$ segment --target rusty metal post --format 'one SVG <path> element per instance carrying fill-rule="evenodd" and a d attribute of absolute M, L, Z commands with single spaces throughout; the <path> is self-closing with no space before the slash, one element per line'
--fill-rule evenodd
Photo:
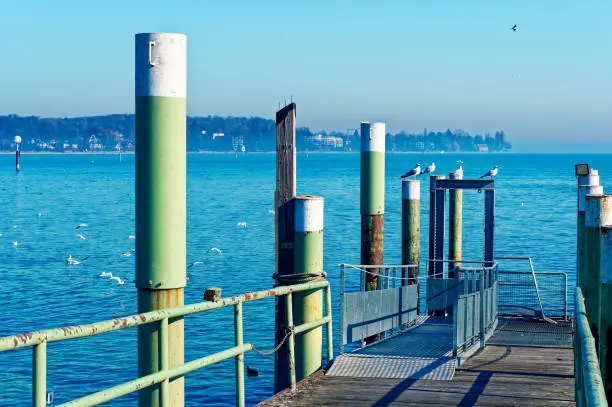
<path fill-rule="evenodd" d="M 600 304 L 601 282 L 601 226 L 612 226 L 612 195 L 586 195 L 585 228 L 585 276 L 586 290 L 585 303 L 587 314 L 587 319 L 593 335 L 597 350 L 599 347 L 599 327 L 601 311 Z"/>
<path fill-rule="evenodd" d="M 312 280 L 315 276 L 323 271 L 323 208 L 324 202 L 322 197 L 310 196 L 297 196 L 294 201 L 295 229 L 294 250 L 294 268 L 297 283 Z M 299 381 L 311 375 L 321 368 L 322 362 L 322 333 L 323 327 L 319 327 L 300 334 L 295 339 L 295 359 L 296 379 Z M 323 315 L 323 291 L 319 289 L 309 291 L 295 292 L 293 296 L 294 324 L 299 325 L 321 319 Z M 298 275 L 304 275 L 304 279 L 297 279 Z"/>
<path fill-rule="evenodd" d="M 462 219 L 463 197 L 463 191 L 460 189 L 449 189 L 449 245 L 448 260 L 461 260 L 462 256 Z M 454 278 L 454 274 L 453 270 L 456 266 L 460 266 L 462 264 L 457 261 L 448 262 L 449 278 Z M 463 176 L 462 172 L 454 172 L 449 174 L 449 179 L 462 180 Z"/>
<path fill-rule="evenodd" d="M 402 257 L 402 265 L 416 265 L 416 268 L 402 269 L 402 279 L 410 278 L 410 280 L 402 280 L 402 285 L 418 284 L 418 280 L 420 272 L 419 263 L 420 265 L 420 180 L 404 180 L 402 183 L 402 239 L 401 243 Z M 417 290 L 417 305 L 418 303 L 418 288 Z"/>
<path fill-rule="evenodd" d="M 138 289 L 138 311 L 143 312 L 184 305 L 184 288 L 186 284 L 186 36 L 181 34 L 155 33 L 142 33 L 135 36 L 136 122 L 136 222 L 136 285 Z M 160 349 L 160 324 L 147 324 L 138 327 L 138 353 L 139 377 L 161 370 Z M 168 363 L 170 368 L 184 364 L 184 321 L 181 317 L 168 320 Z M 169 405 L 176 407 L 184 405 L 184 377 L 178 377 L 169 382 Z M 160 385 L 139 391 L 139 407 L 159 406 L 161 402 Z"/>
<path fill-rule="evenodd" d="M 360 183 L 361 241 L 361 265 L 383 265 L 384 216 L 385 190 L 385 123 L 379 122 L 375 123 L 363 122 L 361 126 L 361 158 Z M 377 290 L 379 269 L 370 269 L 366 277 L 365 291 L 371 291 Z M 367 344 L 378 340 L 378 334 L 365 339 Z"/>
<path fill-rule="evenodd" d="M 295 136 L 296 114 L 296 103 L 291 103 L 276 112 L 276 179 L 275 202 L 275 263 L 276 285 L 283 285 L 280 276 L 294 274 L 294 199 L 296 192 L 296 143 Z M 286 336 L 287 306 L 287 298 L 279 295 L 276 299 L 275 310 L 275 345 L 280 347 L 274 358 L 274 386 L 275 392 L 279 392 L 290 386 L 290 350 L 287 343 L 281 344 Z"/>
<path fill-rule="evenodd" d="M 598 189 L 592 189 L 588 187 L 599 187 L 599 179 L 598 170 L 591 168 L 588 175 L 577 177 L 578 186 L 577 191 L 577 238 L 576 277 L 577 285 L 582 288 L 583 292 L 585 290 L 583 273 L 584 257 L 584 239 L 585 217 L 585 208 L 586 204 L 585 197 L 588 194 L 592 194 L 603 193 L 603 191 L 598 191 Z"/>

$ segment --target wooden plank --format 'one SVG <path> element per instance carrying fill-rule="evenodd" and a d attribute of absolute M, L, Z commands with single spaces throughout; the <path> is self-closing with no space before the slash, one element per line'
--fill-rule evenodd
<path fill-rule="evenodd" d="M 574 406 L 573 350 L 565 348 L 548 348 L 497 346 L 488 346 L 484 350 L 475 355 L 457 371 L 452 381 L 381 379 L 328 376 L 319 375 L 301 382 L 296 392 L 290 393 L 283 398 L 274 398 L 261 403 L 262 406 L 298 406 L 321 405 L 382 406 L 392 405 L 403 406 L 438 406 L 461 405 L 494 406 Z"/>
<path fill-rule="evenodd" d="M 296 139 L 295 135 L 296 107 L 295 103 L 291 103 L 280 110 L 276 114 L 276 178 L 275 201 L 275 274 L 280 275 L 293 274 L 293 267 L 294 255 L 293 250 L 294 230 L 294 222 L 293 199 L 296 194 Z M 275 388 L 277 392 L 288 387 L 288 364 L 286 344 L 275 354 Z M 285 335 L 284 327 L 285 321 L 285 297 L 276 297 L 275 322 L 276 320 L 275 341 L 277 346 L 283 339 Z"/>

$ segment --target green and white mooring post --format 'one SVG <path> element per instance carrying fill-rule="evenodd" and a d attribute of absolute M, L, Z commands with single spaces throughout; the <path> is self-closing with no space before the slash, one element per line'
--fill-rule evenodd
<path fill-rule="evenodd" d="M 462 232 L 463 220 L 462 216 L 463 212 L 463 191 L 460 189 L 449 189 L 449 242 L 448 259 L 451 260 L 448 265 L 449 274 L 448 278 L 454 278 L 454 268 L 461 265 L 460 261 L 462 258 Z M 460 172 L 454 172 L 449 174 L 449 179 L 453 180 L 462 180 L 464 175 Z"/>
<path fill-rule="evenodd" d="M 319 273 L 322 277 L 323 267 L 323 223 L 324 201 L 322 197 L 314 196 L 296 196 L 294 200 L 294 228 L 295 232 L 294 245 L 294 269 L 295 275 L 305 275 L 306 281 L 315 278 L 322 278 L 315 276 Z M 298 381 L 309 376 L 321 368 L 322 364 L 322 327 L 318 327 L 307 332 L 297 335 L 295 341 L 296 380 Z M 293 294 L 293 313 L 294 325 L 299 325 L 321 319 L 323 314 L 323 291 L 319 290 L 297 292 Z"/>
<path fill-rule="evenodd" d="M 599 195 L 588 194 L 586 198 L 585 225 L 585 280 L 586 286 L 585 303 L 587 314 L 587 318 L 597 349 L 599 345 L 599 329 L 601 310 L 600 306 L 601 280 L 601 226 L 612 226 L 612 195 Z"/>
<path fill-rule="evenodd" d="M 418 280 L 420 272 L 420 180 L 402 180 L 402 244 L 401 248 L 402 252 L 402 265 L 416 265 L 416 268 L 402 269 L 402 285 L 418 284 Z"/>
<path fill-rule="evenodd" d="M 603 226 L 601 229 L 601 290 L 600 305 L 601 309 L 600 318 L 599 363 L 607 399 L 612 401 L 612 305 L 612 274 L 612 226 Z"/>
<path fill-rule="evenodd" d="M 135 35 L 136 157 L 136 284 L 138 291 L 138 313 L 184 305 L 184 288 L 186 284 L 186 36 L 182 34 L 166 33 L 144 33 Z M 184 322 L 182 317 L 168 320 L 167 329 L 163 323 L 138 326 L 138 370 L 140 376 L 182 364 L 184 360 Z M 139 406 L 144 407 L 160 406 L 162 397 L 172 407 L 184 406 L 184 377 L 179 377 L 169 382 L 162 382 L 159 387 L 150 387 L 139 392 Z M 168 341 L 168 354 L 160 356 L 160 344 Z"/>
<path fill-rule="evenodd" d="M 581 175 L 577 177 L 577 182 L 578 186 L 577 191 L 577 271 L 576 277 L 577 279 L 577 285 L 582 288 L 584 294 L 585 289 L 584 284 L 583 270 L 584 260 L 584 252 L 585 248 L 584 243 L 585 214 L 586 202 L 585 198 L 587 194 L 592 194 L 603 193 L 603 190 L 597 193 L 599 186 L 599 177 L 597 169 L 590 168 L 588 175 Z"/>
<path fill-rule="evenodd" d="M 384 219 L 385 191 L 385 123 L 378 122 L 374 123 L 364 122 L 361 125 L 361 169 L 360 173 L 361 179 L 360 183 L 361 239 L 361 265 L 383 265 Z M 372 291 L 377 289 L 379 269 L 370 269 L 366 277 L 366 291 Z"/>

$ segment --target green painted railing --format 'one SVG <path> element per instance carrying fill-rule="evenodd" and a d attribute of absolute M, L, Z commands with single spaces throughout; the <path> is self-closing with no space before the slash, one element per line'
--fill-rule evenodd
<path fill-rule="evenodd" d="M 608 406 L 606 398 L 593 336 L 589 327 L 582 291 L 579 287 L 576 287 L 576 312 L 574 322 L 574 348 L 575 370 L 575 397 L 577 406 Z"/>
<path fill-rule="evenodd" d="M 46 406 L 47 343 L 63 341 L 88 336 L 92 336 L 146 324 L 159 323 L 160 345 L 159 353 L 161 370 L 157 372 L 141 377 L 63 404 L 60 406 L 86 406 L 97 405 L 160 383 L 161 395 L 160 406 L 169 406 L 168 383 L 172 379 L 230 358 L 236 358 L 236 406 L 245 406 L 244 381 L 244 354 L 255 349 L 251 343 L 243 343 L 243 320 L 242 307 L 244 303 L 271 297 L 287 296 L 287 318 L 286 322 L 288 343 L 290 382 L 292 389 L 296 385 L 295 362 L 295 336 L 326 324 L 327 342 L 327 357 L 329 362 L 333 358 L 331 293 L 329 283 L 323 280 L 287 286 L 281 286 L 268 290 L 225 298 L 212 302 L 203 302 L 172 308 L 154 311 L 83 325 L 60 328 L 15 335 L 0 338 L 0 352 L 33 346 L 33 371 L 32 404 L 36 407 Z M 173 367 L 168 366 L 168 319 L 228 307 L 234 306 L 235 346 L 213 354 Z M 326 316 L 314 321 L 294 326 L 292 307 L 292 293 L 314 289 L 324 289 L 326 296 Z"/>

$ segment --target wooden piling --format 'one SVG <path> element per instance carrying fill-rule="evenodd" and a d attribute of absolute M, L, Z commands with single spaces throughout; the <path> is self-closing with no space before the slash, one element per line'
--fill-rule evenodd
<path fill-rule="evenodd" d="M 411 280 L 402 280 L 402 285 L 407 285 L 418 284 L 418 280 L 420 272 L 419 266 L 420 262 L 420 180 L 402 180 L 402 244 L 401 248 L 402 252 L 402 265 L 416 265 L 416 268 L 402 269 L 402 278 Z"/>
<path fill-rule="evenodd" d="M 449 189 L 449 245 L 448 260 L 461 260 L 462 256 L 462 218 L 463 196 L 463 191 L 460 189 Z M 460 266 L 461 263 L 457 261 L 452 261 L 448 263 L 449 274 L 449 278 L 454 278 L 454 274 L 453 270 L 456 266 Z M 463 179 L 463 173 L 449 173 L 449 179 L 455 179 L 459 180 Z"/>
<path fill-rule="evenodd" d="M 294 199 L 296 192 L 296 141 L 295 136 L 296 114 L 296 104 L 292 103 L 279 110 L 276 114 L 276 179 L 275 202 L 275 272 L 277 276 L 290 275 L 294 274 Z M 274 384 L 275 392 L 280 392 L 290 386 L 288 349 L 286 343 L 275 353 L 274 376 Z M 287 304 L 285 296 L 277 296 L 276 300 L 275 315 L 275 345 L 279 346 L 285 337 L 286 333 Z M 276 285 L 282 285 L 281 280 L 276 279 Z"/>
<path fill-rule="evenodd" d="M 599 356 L 599 362 L 606 395 L 608 400 L 612 400 L 612 299 L 612 226 L 603 226 L 601 229 L 601 268 L 600 327 Z"/>
<path fill-rule="evenodd" d="M 599 193 L 597 191 L 583 188 L 581 187 L 595 186 L 599 186 L 599 179 L 598 170 L 591 168 L 590 167 L 588 175 L 578 176 L 577 181 L 578 186 L 577 191 L 577 234 L 576 277 L 577 285 L 581 287 L 584 292 L 584 287 L 581 283 L 580 280 L 583 273 L 581 268 L 584 261 L 584 238 L 585 216 L 585 196 L 590 193 L 593 194 Z"/>
<path fill-rule="evenodd" d="M 138 291 L 138 312 L 144 312 L 184 305 L 184 288 L 186 284 L 186 36 L 181 34 L 157 33 L 143 33 L 135 36 L 136 150 L 136 260 L 136 284 Z M 181 317 L 168 320 L 168 329 L 162 328 L 162 323 L 138 326 L 138 365 L 139 377 L 184 364 L 184 321 Z M 179 377 L 139 391 L 139 407 L 159 406 L 164 399 L 173 407 L 184 406 L 184 377 Z M 159 352 L 163 344 L 167 344 L 166 352 Z"/>
<path fill-rule="evenodd" d="M 599 350 L 599 328 L 601 312 L 600 304 L 601 290 L 601 226 L 612 226 L 612 195 L 586 195 L 585 230 L 585 239 L 586 249 L 585 254 L 586 290 L 585 303 L 587 314 L 587 319 L 593 335 L 597 349 Z"/>
<path fill-rule="evenodd" d="M 315 275 L 323 271 L 323 214 L 324 202 L 322 197 L 312 196 L 299 196 L 294 199 L 294 209 L 295 219 L 294 228 L 295 232 L 294 245 L 294 269 L 296 277 L 301 274 L 310 275 L 304 279 L 295 280 L 296 283 L 309 281 L 313 279 Z M 314 373 L 322 367 L 322 326 L 296 336 L 295 341 L 295 362 L 296 380 L 300 381 Z M 293 306 L 294 324 L 298 325 L 319 320 L 323 315 L 323 290 L 316 290 L 297 292 L 293 294 Z"/>

